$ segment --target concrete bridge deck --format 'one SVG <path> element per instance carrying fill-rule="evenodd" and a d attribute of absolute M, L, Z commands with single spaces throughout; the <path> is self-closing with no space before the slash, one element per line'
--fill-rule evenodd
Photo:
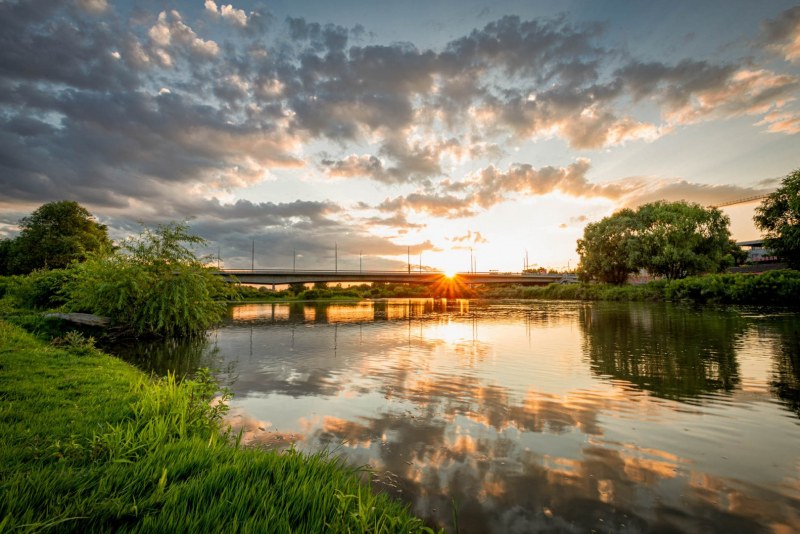
<path fill-rule="evenodd" d="M 443 283 L 448 277 L 444 272 L 434 271 L 411 272 L 402 271 L 294 270 L 271 269 L 267 270 L 220 270 L 219 274 L 228 279 L 235 279 L 242 283 L 251 284 L 276 285 L 298 283 L 355 283 L 378 282 L 429 284 Z M 575 281 L 575 275 L 518 273 L 478 272 L 472 273 L 456 273 L 452 278 L 454 283 L 469 284 L 500 284 L 545 285 L 553 283 L 563 283 Z"/>

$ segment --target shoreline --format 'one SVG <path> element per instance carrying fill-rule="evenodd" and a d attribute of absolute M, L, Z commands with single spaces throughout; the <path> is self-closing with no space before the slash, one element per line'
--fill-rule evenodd
<path fill-rule="evenodd" d="M 57 347 L 41 340 L 19 327 L 0 320 L 0 398 L 4 400 L 0 413 L 4 429 L 0 441 L 0 526 L 12 530 L 39 530 L 54 526 L 63 531 L 270 531 L 362 531 L 377 526 L 380 531 L 433 532 L 408 512 L 408 506 L 378 492 L 359 479 L 362 471 L 326 454 L 304 455 L 292 450 L 281 453 L 243 447 L 222 431 L 223 405 L 207 402 L 218 395 L 216 384 L 206 376 L 182 381 L 150 378 L 128 363 L 93 348 L 93 343 L 78 335 L 66 334 Z"/>

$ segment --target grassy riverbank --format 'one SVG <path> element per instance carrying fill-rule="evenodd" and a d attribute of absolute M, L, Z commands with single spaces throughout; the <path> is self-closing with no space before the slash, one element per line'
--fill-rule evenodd
<path fill-rule="evenodd" d="M 278 453 L 238 448 L 220 433 L 223 408 L 208 402 L 216 392 L 215 384 L 203 377 L 178 383 L 174 379 L 152 380 L 128 364 L 100 352 L 78 337 L 65 337 L 57 347 L 39 340 L 21 329 L 0 320 L 0 531 L 112 531 L 151 532 L 202 531 L 217 532 L 428 531 L 400 504 L 360 483 L 358 473 L 323 455 L 305 456 L 295 452 Z"/>
<path fill-rule="evenodd" d="M 487 287 L 480 291 L 480 298 L 500 298 L 566 300 L 631 301 L 664 301 L 718 304 L 774 305 L 797 306 L 800 301 L 800 271 L 782 270 L 756 274 L 711 274 L 670 281 L 662 280 L 640 285 L 580 284 L 570 284 L 526 287 L 520 286 L 497 288 Z"/>

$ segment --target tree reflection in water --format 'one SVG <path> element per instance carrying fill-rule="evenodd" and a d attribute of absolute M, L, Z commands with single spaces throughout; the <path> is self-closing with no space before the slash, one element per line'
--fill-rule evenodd
<path fill-rule="evenodd" d="M 138 340 L 114 343 L 103 347 L 103 349 L 135 365 L 146 372 L 159 376 L 164 376 L 169 372 L 174 373 L 179 379 L 192 376 L 198 368 L 204 367 L 219 371 L 221 367 L 220 351 L 213 342 L 213 333 L 206 336 L 197 336 L 185 338 L 172 338 L 153 340 Z"/>
<path fill-rule="evenodd" d="M 800 416 L 800 328 L 796 319 L 792 317 L 782 317 L 777 320 L 774 329 L 780 337 L 779 349 L 775 357 L 773 377 L 770 384 L 773 391 L 781 401 L 786 406 Z"/>
<path fill-rule="evenodd" d="M 740 382 L 738 364 L 736 357 L 737 342 L 747 326 L 747 321 L 735 313 L 714 313 L 711 317 L 699 311 L 665 305 L 634 303 L 597 303 L 584 308 L 579 316 L 592 371 L 597 374 L 627 381 L 660 397 L 672 399 L 687 400 L 707 393 L 730 392 Z"/>

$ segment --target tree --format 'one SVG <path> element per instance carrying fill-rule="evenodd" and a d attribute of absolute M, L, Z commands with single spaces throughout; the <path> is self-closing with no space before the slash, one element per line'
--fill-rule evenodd
<path fill-rule="evenodd" d="M 289 285 L 289 289 L 294 295 L 298 295 L 307 289 L 305 283 L 299 282 L 296 283 L 290 283 Z"/>
<path fill-rule="evenodd" d="M 754 221 L 756 225 L 764 234 L 765 247 L 773 252 L 793 269 L 800 269 L 800 168 L 783 177 L 781 186 L 773 193 L 768 196 L 756 210 Z"/>
<path fill-rule="evenodd" d="M 176 336 L 199 334 L 222 319 L 227 309 L 224 299 L 235 292 L 234 285 L 227 283 L 193 253 L 191 246 L 204 243 L 203 239 L 189 233 L 186 223 L 171 223 L 144 230 L 140 235 L 123 242 L 119 253 L 93 254 L 86 262 L 72 265 L 73 277 L 65 286 L 68 308 L 74 311 L 85 311 L 109 317 L 113 324 L 135 335 Z"/>
<path fill-rule="evenodd" d="M 629 209 L 624 209 L 611 216 L 605 218 L 598 222 L 588 224 L 585 229 L 583 239 L 579 239 L 577 243 L 577 251 L 581 258 L 577 271 L 583 279 L 594 279 L 605 283 L 620 284 L 624 283 L 629 273 L 635 272 L 637 268 L 633 261 L 633 248 L 636 232 L 637 223 L 635 213 Z"/>
<path fill-rule="evenodd" d="M 637 266 L 647 269 L 652 274 L 665 276 L 668 280 L 677 279 L 703 272 L 718 272 L 733 264 L 735 260 L 731 254 L 731 238 L 729 229 L 730 219 L 716 208 L 705 208 L 699 204 L 682 201 L 674 202 L 658 201 L 638 207 L 636 215 L 639 225 L 634 262 Z"/>
<path fill-rule="evenodd" d="M 111 248 L 112 244 L 108 237 L 106 226 L 98 223 L 95 219 L 83 206 L 73 201 L 60 201 L 44 204 L 29 216 L 20 220 L 21 233 L 18 237 L 3 245 L 5 260 L 4 272 L 11 274 L 25 274 L 37 269 L 48 269 L 65 268 L 74 260 L 82 261 L 94 252 Z"/>
<path fill-rule="evenodd" d="M 624 283 L 629 273 L 645 268 L 652 274 L 664 276 L 668 279 L 676 279 L 703 272 L 717 272 L 734 263 L 733 245 L 728 228 L 729 219 L 716 208 L 705 208 L 695 203 L 658 201 L 640 206 L 636 211 L 625 209 L 586 227 L 583 239 L 578 240 L 577 250 L 581 257 L 578 271 L 582 278 L 617 284 Z"/>

